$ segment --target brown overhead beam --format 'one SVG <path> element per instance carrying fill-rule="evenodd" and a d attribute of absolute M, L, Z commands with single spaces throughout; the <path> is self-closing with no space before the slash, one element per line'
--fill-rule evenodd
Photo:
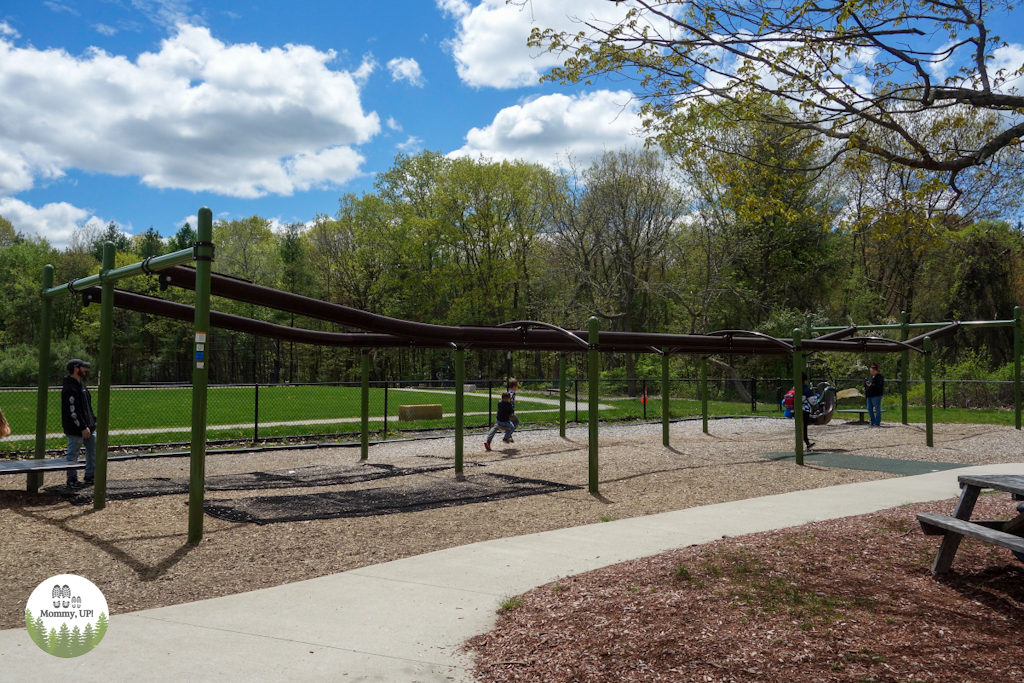
<path fill-rule="evenodd" d="M 813 338 L 813 340 L 841 340 L 851 336 L 855 335 L 858 329 L 859 328 L 855 325 Z"/>
<path fill-rule="evenodd" d="M 907 340 L 907 344 L 913 346 L 923 346 L 925 337 L 929 337 L 934 341 L 943 337 L 949 336 L 955 332 L 961 327 L 961 323 L 957 321 L 943 327 L 930 331 Z"/>

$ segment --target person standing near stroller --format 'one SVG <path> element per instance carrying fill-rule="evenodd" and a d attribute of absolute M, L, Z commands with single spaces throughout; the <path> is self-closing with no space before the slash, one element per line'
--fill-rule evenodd
<path fill-rule="evenodd" d="M 871 363 L 869 371 L 871 376 L 865 379 L 865 393 L 868 413 L 870 420 L 870 426 L 881 426 L 881 414 L 882 410 L 881 405 L 884 392 L 884 378 L 880 371 L 877 363 Z"/>

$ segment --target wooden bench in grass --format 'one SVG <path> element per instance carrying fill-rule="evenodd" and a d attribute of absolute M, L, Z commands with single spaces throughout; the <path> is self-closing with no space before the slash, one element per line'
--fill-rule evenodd
<path fill-rule="evenodd" d="M 833 413 L 859 413 L 859 423 L 865 423 L 865 416 L 868 412 L 866 408 L 864 409 L 836 409 Z M 884 410 L 880 410 L 880 413 L 884 413 Z"/>
<path fill-rule="evenodd" d="M 1020 559 L 1024 560 L 1024 511 L 1015 518 L 1008 521 L 969 520 L 982 488 L 1011 492 L 1016 499 L 1024 496 L 1024 475 L 962 475 L 958 479 L 963 489 L 953 516 L 930 513 L 919 513 L 917 517 L 923 532 L 928 535 L 943 535 L 944 537 L 932 569 L 933 574 L 943 574 L 949 571 L 962 538 L 967 536 L 1009 549 Z"/>
<path fill-rule="evenodd" d="M 399 407 L 399 421 L 437 420 L 444 418 L 441 404 L 423 404 L 421 405 L 403 405 Z"/>

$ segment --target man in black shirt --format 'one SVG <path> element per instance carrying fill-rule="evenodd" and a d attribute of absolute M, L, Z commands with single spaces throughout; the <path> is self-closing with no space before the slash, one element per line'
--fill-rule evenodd
<path fill-rule="evenodd" d="M 872 363 L 870 367 L 870 377 L 865 380 L 865 392 L 867 404 L 867 408 L 870 420 L 870 426 L 881 426 L 881 407 L 882 397 L 884 393 L 884 376 L 879 371 L 878 363 Z"/>
<path fill-rule="evenodd" d="M 78 463 L 78 450 L 85 446 L 86 462 L 84 475 L 84 486 L 93 484 L 95 465 L 96 421 L 91 402 L 91 396 L 85 384 L 89 363 L 78 359 L 71 359 L 67 365 L 68 374 L 64 379 L 61 397 L 62 425 L 68 440 L 67 455 L 68 462 Z M 81 488 L 83 484 L 78 481 L 76 469 L 68 469 L 67 474 L 67 487 L 72 488 Z"/>

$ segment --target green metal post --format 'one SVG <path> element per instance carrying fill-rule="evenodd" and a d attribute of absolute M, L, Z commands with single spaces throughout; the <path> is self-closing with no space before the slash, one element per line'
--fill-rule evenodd
<path fill-rule="evenodd" d="M 599 369 L 598 344 L 599 322 L 597 316 L 590 316 L 588 323 L 588 340 L 589 344 L 588 359 L 588 386 L 589 392 L 588 415 L 589 438 L 588 443 L 589 459 L 588 491 L 595 495 L 599 490 L 598 441 L 599 437 Z"/>
<path fill-rule="evenodd" d="M 701 383 L 700 388 L 701 394 L 702 416 L 702 429 L 705 434 L 709 433 L 708 426 L 708 386 L 707 382 L 708 370 L 708 364 L 706 358 L 701 358 Z"/>
<path fill-rule="evenodd" d="M 192 427 L 190 457 L 189 509 L 189 522 L 188 541 L 194 545 L 201 541 L 203 534 L 206 441 L 207 431 L 207 398 L 209 362 L 207 340 L 210 318 L 211 271 L 214 256 L 212 212 L 207 206 L 198 210 L 197 243 L 195 249 L 196 262 L 195 309 L 194 323 L 195 331 L 195 357 L 193 361 L 192 396 Z"/>
<path fill-rule="evenodd" d="M 924 359 L 925 404 L 926 430 L 926 444 L 929 448 L 933 446 L 933 425 L 932 402 L 932 342 L 931 338 L 926 336 L 923 341 Z"/>
<path fill-rule="evenodd" d="M 559 357 L 559 393 L 560 397 L 559 420 L 560 436 L 564 438 L 566 435 L 566 408 L 567 360 L 566 354 L 562 353 Z"/>
<path fill-rule="evenodd" d="M 103 510 L 106 505 L 107 471 L 109 440 L 110 406 L 110 394 L 112 367 L 112 343 L 114 323 L 114 291 L 115 281 L 103 276 L 114 268 L 116 253 L 114 245 L 109 241 L 103 244 L 102 257 L 101 282 L 102 299 L 101 303 L 98 369 L 98 389 L 96 419 L 95 467 L 93 493 L 94 510 Z"/>
<path fill-rule="evenodd" d="M 804 421 L 803 408 L 803 396 L 802 379 L 805 369 L 805 360 L 802 348 L 802 333 L 797 327 L 793 332 L 793 343 L 794 347 L 793 358 L 794 402 L 793 408 L 795 428 L 795 460 L 797 465 L 802 466 L 804 462 L 803 441 L 803 425 Z"/>
<path fill-rule="evenodd" d="M 52 299 L 42 296 L 41 300 L 38 385 L 35 450 L 33 458 L 40 459 L 45 458 L 46 444 L 51 345 Z M 44 476 L 42 472 L 35 472 L 27 474 L 27 492 L 36 494 L 42 485 Z M 54 267 L 48 264 L 43 267 L 42 290 L 45 291 L 53 287 Z"/>
<path fill-rule="evenodd" d="M 369 433 L 369 374 L 370 366 L 369 349 L 363 348 L 361 352 L 361 460 L 368 460 Z"/>
<path fill-rule="evenodd" d="M 662 347 L 662 421 L 663 445 L 666 447 L 670 446 L 670 402 L 669 355 L 667 347 Z"/>
<path fill-rule="evenodd" d="M 805 334 L 808 339 L 813 337 L 813 316 L 809 314 L 805 316 Z"/>
<path fill-rule="evenodd" d="M 901 355 L 901 410 L 902 422 L 904 425 L 908 424 L 908 394 L 910 359 L 909 351 L 904 350 Z M 909 335 L 908 316 L 906 311 L 901 311 L 901 341 L 907 341 Z"/>
<path fill-rule="evenodd" d="M 464 418 L 464 394 L 465 372 L 465 351 L 462 347 L 458 347 L 455 352 L 455 381 L 456 385 L 455 392 L 455 474 L 463 474 L 463 440 Z"/>
<path fill-rule="evenodd" d="M 1021 311 L 1019 306 L 1015 306 L 1013 313 L 1014 345 L 1013 349 L 1014 357 L 1014 394 L 1015 416 L 1015 425 L 1017 430 L 1022 430 L 1022 397 L 1021 374 Z"/>

